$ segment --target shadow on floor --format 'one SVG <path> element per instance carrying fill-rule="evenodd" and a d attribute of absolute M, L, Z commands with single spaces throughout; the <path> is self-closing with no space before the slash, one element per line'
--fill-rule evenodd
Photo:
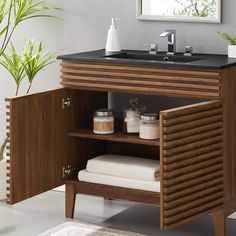
<path fill-rule="evenodd" d="M 110 227 L 117 229 L 130 231 L 152 236 L 214 236 L 214 230 L 212 221 L 210 216 L 203 217 L 199 219 L 180 227 L 177 229 L 169 231 L 160 231 L 160 212 L 158 207 L 145 205 L 135 205 L 112 217 L 103 222 Z M 226 225 L 227 231 L 226 236 L 236 236 L 236 220 L 227 219 Z"/>

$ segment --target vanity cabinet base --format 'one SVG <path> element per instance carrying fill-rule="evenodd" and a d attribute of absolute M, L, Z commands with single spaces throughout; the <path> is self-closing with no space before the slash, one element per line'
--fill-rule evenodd
<path fill-rule="evenodd" d="M 9 204 L 14 204 L 32 197 L 66 183 L 66 217 L 73 218 L 76 197 L 77 193 L 99 196 L 108 199 L 117 199 L 156 205 L 160 205 L 160 228 L 164 230 L 173 229 L 211 213 L 215 227 L 216 236 L 224 236 L 225 218 L 236 210 L 236 148 L 235 144 L 236 140 L 235 106 L 236 100 L 236 66 L 215 71 L 203 71 L 137 66 L 106 65 L 88 62 L 84 63 L 62 62 L 62 70 L 61 83 L 64 87 L 59 89 L 20 97 L 7 99 L 7 136 L 9 137 L 7 145 L 7 195 Z M 188 106 L 170 107 L 166 103 L 166 110 L 160 111 L 160 140 L 151 142 L 130 136 L 125 136 L 119 129 L 111 136 L 98 136 L 92 133 L 91 124 L 94 110 L 108 106 L 108 92 L 117 92 L 152 96 L 161 95 L 178 98 L 200 98 L 200 103 L 189 101 Z M 86 168 L 87 161 L 97 156 L 109 153 L 143 157 L 155 159 L 160 157 L 161 169 L 160 175 L 161 189 L 159 193 L 81 182 L 77 180 L 78 172 Z M 70 176 L 65 175 L 72 172 Z"/>
<path fill-rule="evenodd" d="M 143 203 L 148 204 L 159 206 L 160 204 L 160 194 L 158 193 L 139 190 L 123 188 L 111 186 L 97 184 L 84 182 L 81 182 L 77 180 L 71 181 L 66 181 L 66 192 L 65 213 L 65 217 L 73 219 L 74 217 L 76 194 L 80 193 L 81 194 L 87 194 L 97 196 L 104 197 L 105 200 L 117 199 Z M 224 209 L 222 208 L 210 214 L 212 218 L 213 224 L 214 224 L 215 236 L 225 236 L 225 221 L 226 215 L 225 217 Z"/>
<path fill-rule="evenodd" d="M 160 206 L 160 193 L 156 192 L 146 191 L 126 188 L 111 186 L 99 184 L 84 182 L 83 182 L 76 180 L 66 181 L 66 203 L 65 216 L 68 218 L 73 218 L 74 216 L 74 210 L 75 204 L 76 194 L 80 193 L 81 194 L 85 194 L 102 197 L 105 199 L 114 199 L 123 200 L 148 204 Z"/>

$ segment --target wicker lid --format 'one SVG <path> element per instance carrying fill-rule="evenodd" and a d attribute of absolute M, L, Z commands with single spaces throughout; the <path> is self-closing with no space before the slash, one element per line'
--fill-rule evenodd
<path fill-rule="evenodd" d="M 96 110 L 94 114 L 96 115 L 94 116 L 102 117 L 106 117 L 115 115 L 114 114 L 114 113 L 112 109 L 99 109 L 97 110 Z"/>
<path fill-rule="evenodd" d="M 154 121 L 158 120 L 158 114 L 156 113 L 145 113 L 141 115 L 141 119 L 144 121 Z"/>

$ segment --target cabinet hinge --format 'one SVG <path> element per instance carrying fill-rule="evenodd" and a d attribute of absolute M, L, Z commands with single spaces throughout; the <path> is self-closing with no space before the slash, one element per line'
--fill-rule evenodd
<path fill-rule="evenodd" d="M 76 171 L 76 167 L 75 169 L 72 165 L 67 165 L 69 166 L 63 167 L 63 178 L 64 178 L 70 175 Z"/>
<path fill-rule="evenodd" d="M 62 99 L 62 108 L 65 109 L 71 107 L 74 102 L 74 100 L 70 97 L 66 97 Z"/>

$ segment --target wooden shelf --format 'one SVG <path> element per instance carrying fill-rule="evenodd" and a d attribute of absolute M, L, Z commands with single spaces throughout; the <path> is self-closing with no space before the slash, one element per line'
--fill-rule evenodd
<path fill-rule="evenodd" d="M 68 135 L 71 136 L 81 138 L 93 139 L 98 140 L 112 141 L 115 142 L 128 143 L 144 145 L 153 146 L 159 146 L 159 140 L 143 140 L 138 137 L 138 135 L 130 135 L 124 134 L 121 132 L 117 132 L 113 134 L 105 135 L 101 135 L 95 134 L 89 129 L 80 129 L 69 133 Z"/>

